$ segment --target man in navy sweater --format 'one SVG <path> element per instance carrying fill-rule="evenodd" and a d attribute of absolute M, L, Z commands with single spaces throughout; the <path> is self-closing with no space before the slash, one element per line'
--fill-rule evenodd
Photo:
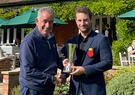
<path fill-rule="evenodd" d="M 52 32 L 53 26 L 54 17 L 54 13 L 52 9 L 47 7 L 45 7 L 39 9 L 37 18 L 35 19 L 36 23 L 36 26 L 33 31 L 26 35 L 25 39 L 24 40 L 21 44 L 20 49 L 20 65 L 21 63 L 20 70 L 20 74 L 19 78 L 21 91 L 21 95 L 53 95 L 54 87 L 55 89 L 55 84 L 60 85 L 61 85 L 62 80 L 57 74 L 56 75 L 57 71 L 58 66 L 61 70 L 63 67 L 62 62 L 61 62 L 57 52 L 56 43 L 55 37 L 54 36 Z"/>

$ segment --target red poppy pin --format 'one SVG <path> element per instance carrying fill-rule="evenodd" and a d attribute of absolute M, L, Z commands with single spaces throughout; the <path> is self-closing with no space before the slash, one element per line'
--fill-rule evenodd
<path fill-rule="evenodd" d="M 89 57 L 93 57 L 94 53 L 93 52 L 93 48 L 89 48 L 88 51 L 88 55 Z"/>

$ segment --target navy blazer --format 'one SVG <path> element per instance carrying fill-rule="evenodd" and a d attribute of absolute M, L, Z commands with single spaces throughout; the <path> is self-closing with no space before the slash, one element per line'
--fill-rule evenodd
<path fill-rule="evenodd" d="M 84 75 L 76 76 L 71 76 L 70 85 L 70 92 L 69 90 L 70 95 L 77 95 L 78 90 L 79 86 L 79 82 L 82 88 L 83 95 L 106 95 L 105 85 L 104 76 L 103 72 L 112 68 L 112 63 L 113 65 L 112 58 L 112 53 L 108 39 L 108 38 L 101 34 L 97 33 L 93 31 L 91 31 L 90 36 L 89 35 L 88 40 L 84 48 L 84 53 L 83 57 L 81 61 L 82 66 L 85 68 L 85 73 Z M 77 45 L 74 56 L 75 63 L 75 67 L 76 66 L 81 63 L 78 60 L 79 53 L 78 50 L 78 43 L 79 35 L 76 35 L 76 36 L 68 40 L 68 43 L 73 43 L 77 44 Z M 90 56 L 88 54 L 90 48 L 94 54 Z"/>

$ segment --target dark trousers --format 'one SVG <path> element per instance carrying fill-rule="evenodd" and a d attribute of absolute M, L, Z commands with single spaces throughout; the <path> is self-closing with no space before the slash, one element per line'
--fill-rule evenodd
<path fill-rule="evenodd" d="M 46 94 L 43 92 L 42 92 L 28 88 L 21 85 L 20 87 L 21 89 L 21 95 L 50 95 L 48 94 L 50 93 Z"/>

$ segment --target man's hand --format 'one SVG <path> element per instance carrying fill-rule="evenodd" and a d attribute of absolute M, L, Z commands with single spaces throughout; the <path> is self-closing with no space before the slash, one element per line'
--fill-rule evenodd
<path fill-rule="evenodd" d="M 77 75 L 76 76 L 80 75 L 85 74 L 85 70 L 84 67 L 80 66 L 72 66 L 73 71 L 69 74 L 73 75 Z"/>
<path fill-rule="evenodd" d="M 134 54 L 135 52 L 135 50 L 132 50 L 127 53 L 131 54 Z"/>
<path fill-rule="evenodd" d="M 63 66 L 67 66 L 69 61 L 67 60 L 69 59 L 64 59 L 63 62 Z"/>
<path fill-rule="evenodd" d="M 53 83 L 58 86 L 61 86 L 63 82 L 64 84 L 66 81 L 66 77 L 63 75 L 58 76 L 60 75 L 58 75 L 56 75 L 54 76 L 56 80 L 55 79 Z"/>
<path fill-rule="evenodd" d="M 55 80 L 53 82 L 55 85 L 60 86 L 62 85 L 62 77 L 61 79 L 59 75 L 55 75 L 54 78 L 55 76 Z"/>

